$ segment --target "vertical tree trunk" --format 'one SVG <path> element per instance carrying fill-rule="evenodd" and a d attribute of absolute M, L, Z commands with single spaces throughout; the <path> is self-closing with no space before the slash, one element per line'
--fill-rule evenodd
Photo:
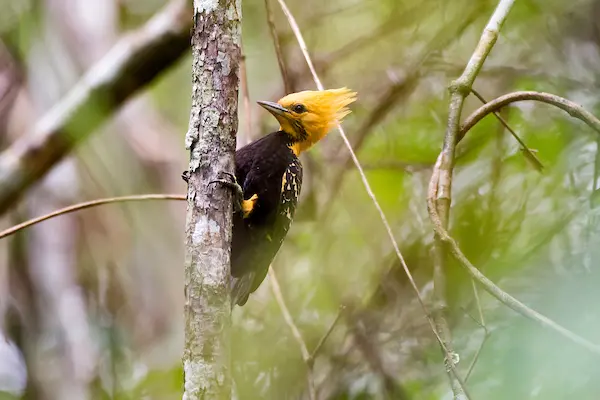
<path fill-rule="evenodd" d="M 188 132 L 186 138 L 186 146 L 190 151 L 188 203 L 186 222 L 185 299 L 185 346 L 183 358 L 185 379 L 183 400 L 202 399 L 227 399 L 231 397 L 229 329 L 231 308 L 229 283 L 232 213 L 232 191 L 221 184 L 212 182 L 219 179 L 224 179 L 223 172 L 234 174 L 235 135 L 237 130 L 238 67 L 240 59 L 241 31 L 241 0 L 194 0 L 194 26 L 192 34 L 192 52 L 193 56 L 192 77 L 192 105 Z"/>

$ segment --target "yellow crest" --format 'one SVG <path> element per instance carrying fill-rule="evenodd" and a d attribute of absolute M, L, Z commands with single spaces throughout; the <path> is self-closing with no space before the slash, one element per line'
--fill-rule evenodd
<path fill-rule="evenodd" d="M 349 89 L 343 88 L 320 91 L 306 91 L 290 94 L 280 99 L 277 103 L 265 102 L 258 102 L 276 117 L 281 126 L 281 130 L 289 134 L 294 142 L 291 147 L 298 154 L 310 147 L 321 139 L 347 115 L 351 112 L 347 106 L 356 100 L 357 94 Z"/>

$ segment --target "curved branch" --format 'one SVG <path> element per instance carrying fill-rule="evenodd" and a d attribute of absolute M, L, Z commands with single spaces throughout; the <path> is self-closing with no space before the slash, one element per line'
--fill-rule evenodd
<path fill-rule="evenodd" d="M 101 205 L 115 203 L 155 200 L 173 200 L 186 201 L 186 195 L 172 194 L 146 194 L 144 195 L 135 195 L 114 197 L 99 199 L 75 204 L 52 212 L 26 221 L 0 232 L 0 239 L 7 237 L 21 230 L 44 221 L 58 216 Z"/>
<path fill-rule="evenodd" d="M 465 136 L 467 132 L 486 116 L 512 103 L 522 101 L 537 101 L 552 105 L 565 111 L 573 117 L 581 120 L 597 132 L 600 133 L 600 120 L 581 106 L 567 99 L 550 93 L 530 91 L 518 91 L 497 98 L 487 103 L 478 109 L 469 116 L 462 125 L 457 140 L 457 144 Z"/>

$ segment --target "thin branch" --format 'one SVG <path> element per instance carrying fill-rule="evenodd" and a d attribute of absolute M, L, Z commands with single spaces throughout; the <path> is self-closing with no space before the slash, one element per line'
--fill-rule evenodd
<path fill-rule="evenodd" d="M 311 355 L 309 352 L 305 342 L 291 315 L 283 297 L 279 283 L 274 270 L 270 265 L 268 272 L 272 291 L 281 310 L 285 320 L 299 346 L 303 360 L 307 366 L 307 377 L 309 393 L 309 398 L 312 400 L 316 400 L 316 392 L 313 377 L 313 364 L 311 360 Z"/>
<path fill-rule="evenodd" d="M 480 345 L 475 353 L 467 371 L 465 375 L 465 382 L 468 382 L 469 379 L 482 351 L 486 343 L 490 336 L 490 332 L 484 327 L 486 326 L 482 326 L 484 332 L 484 336 Z"/>
<path fill-rule="evenodd" d="M 265 0 L 265 6 L 269 28 L 273 43 L 280 71 L 284 86 L 285 93 L 288 94 L 292 92 L 292 89 L 288 74 L 287 69 L 281 48 L 280 38 L 277 32 L 274 21 L 272 10 L 270 4 L 270 0 Z"/>
<path fill-rule="evenodd" d="M 476 268 L 475 268 L 461 251 L 457 243 L 449 234 L 442 224 L 433 200 L 438 189 L 436 183 L 440 174 L 440 165 L 442 154 L 436 163 L 429 186 L 428 197 L 428 208 L 436 233 L 440 239 L 450 246 L 451 253 L 466 270 L 469 275 L 475 280 L 489 293 L 511 309 L 546 328 L 553 330 L 575 343 L 595 353 L 600 355 L 600 345 L 595 344 L 583 338 L 523 304 L 502 290 L 492 282 Z M 581 120 L 600 134 L 600 120 L 579 105 L 559 96 L 547 93 L 537 92 L 515 92 L 500 97 L 484 105 L 469 116 L 463 125 L 457 139 L 462 139 L 471 128 L 486 116 L 513 102 L 531 100 L 550 104 L 563 110 L 573 117 Z"/>
<path fill-rule="evenodd" d="M 423 67 L 429 57 L 437 51 L 447 46 L 452 39 L 461 36 L 461 32 L 466 29 L 481 12 L 481 5 L 476 5 L 460 23 L 451 23 L 439 30 L 424 47 L 422 51 L 405 70 L 405 77 L 389 87 L 376 104 L 354 135 L 353 149 L 356 154 L 364 144 L 370 132 L 387 117 L 397 104 L 406 101 L 420 82 L 420 78 L 424 74 Z M 332 200 L 336 198 L 343 184 L 345 174 L 352 164 L 352 157 L 348 154 L 341 157 L 342 165 L 332 180 L 333 185 L 329 193 L 329 199 L 323 204 L 335 204 Z M 325 216 L 331 210 L 330 206 L 324 211 Z"/>
<path fill-rule="evenodd" d="M 437 190 L 435 199 L 431 199 L 434 203 L 435 213 L 439 212 L 441 225 L 444 229 L 448 226 L 451 195 L 452 174 L 455 158 L 456 139 L 459 129 L 462 109 L 466 98 L 471 91 L 472 85 L 497 39 L 501 28 L 513 6 L 514 0 L 500 0 L 494 12 L 484 30 L 477 46 L 465 68 L 461 76 L 451 84 L 450 91 L 451 95 L 447 127 L 442 151 L 438 160 L 439 175 L 436 179 Z M 445 317 L 446 299 L 445 253 L 442 242 L 436 237 L 434 272 L 434 294 L 438 307 L 436 322 L 439 324 L 441 332 L 446 334 L 443 341 L 448 347 L 452 341 Z M 455 399 L 462 397 L 463 385 L 458 385 L 454 378 L 449 375 L 451 385 Z M 455 360 L 449 359 L 449 365 L 453 366 Z"/>
<path fill-rule="evenodd" d="M 353 313 L 349 313 L 351 314 L 349 319 L 350 327 L 355 344 L 364 357 L 372 371 L 380 377 L 385 394 L 384 399 L 405 400 L 410 399 L 404 388 L 398 383 L 396 378 L 386 370 L 382 358 L 377 349 L 370 339 L 366 331 L 365 326 L 360 316 Z"/>
<path fill-rule="evenodd" d="M 499 121 L 511 134 L 520 145 L 523 152 L 525 156 L 531 161 L 534 166 L 539 172 L 543 171 L 544 167 L 540 160 L 537 157 L 528 147 L 513 129 L 509 126 L 507 122 L 498 112 L 493 112 L 494 115 Z M 471 88 L 471 92 L 484 104 L 488 102 L 475 89 Z"/>
<path fill-rule="evenodd" d="M 311 362 L 313 362 L 323 346 L 333 331 L 338 322 L 345 310 L 345 306 L 343 305 L 339 307 L 338 312 L 336 316 L 325 333 L 321 338 L 311 354 L 310 357 Z"/>
<path fill-rule="evenodd" d="M 186 195 L 172 194 L 144 194 L 142 195 L 135 195 L 114 197 L 99 199 L 75 204 L 26 221 L 0 232 L 0 239 L 12 235 L 21 230 L 49 219 L 62 215 L 71 213 L 85 209 L 95 207 L 101 205 L 114 203 L 133 202 L 155 200 L 171 200 L 186 201 Z"/>
<path fill-rule="evenodd" d="M 571 101 L 559 96 L 550 93 L 530 91 L 518 91 L 497 98 L 487 103 L 472 113 L 464 122 L 457 137 L 457 141 L 461 140 L 471 128 L 486 116 L 512 103 L 522 101 L 536 101 L 549 104 L 561 109 L 573 117 L 581 120 L 597 132 L 600 133 L 600 120 L 581 106 Z"/>
<path fill-rule="evenodd" d="M 366 191 L 378 212 L 396 254 L 399 259 L 415 293 L 436 338 L 445 351 L 447 359 L 451 359 L 452 355 L 446 350 L 445 345 L 437 331 L 428 309 L 420 295 L 420 292 L 402 255 L 387 218 L 380 205 L 375 195 L 359 161 L 342 127 L 338 123 L 338 130 L 345 144 L 358 171 Z M 314 66 L 308 52 L 306 45 L 296 21 L 283 0 L 278 0 L 281 7 L 288 20 L 291 27 L 294 32 L 304 57 L 311 72 L 316 85 L 319 90 L 324 90 L 324 87 L 315 71 Z M 469 399 L 467 392 L 452 363 L 451 364 L 451 370 L 456 379 L 462 387 L 465 397 Z"/>
<path fill-rule="evenodd" d="M 76 146 L 84 141 L 126 101 L 179 59 L 188 51 L 191 24 L 192 20 L 191 9 L 186 0 L 175 0 L 142 27 L 121 39 L 105 57 L 92 67 L 66 97 L 39 120 L 32 132 L 22 137 L 0 155 L 0 213 L 4 212 L 30 187 Z"/>

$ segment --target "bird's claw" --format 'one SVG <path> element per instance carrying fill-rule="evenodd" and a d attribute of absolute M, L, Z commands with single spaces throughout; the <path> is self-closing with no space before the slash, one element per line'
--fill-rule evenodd
<path fill-rule="evenodd" d="M 234 212 L 240 212 L 242 209 L 242 203 L 244 199 L 243 190 L 237 181 L 235 176 L 230 173 L 222 171 L 219 174 L 219 178 L 211 182 L 208 184 L 219 183 L 228 188 L 232 190 L 233 196 Z"/>
<path fill-rule="evenodd" d="M 190 171 L 188 170 L 186 170 L 182 172 L 181 177 L 186 183 L 189 183 L 190 175 Z"/>

